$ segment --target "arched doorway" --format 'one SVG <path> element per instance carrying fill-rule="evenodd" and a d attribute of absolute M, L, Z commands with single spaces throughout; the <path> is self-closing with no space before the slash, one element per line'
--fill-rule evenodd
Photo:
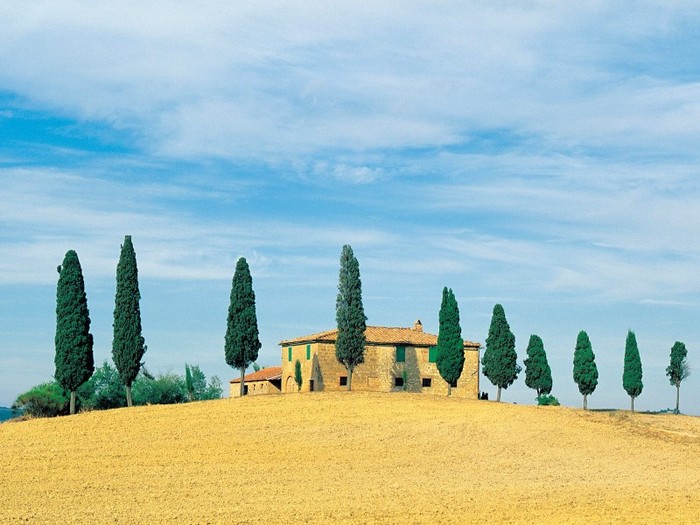
<path fill-rule="evenodd" d="M 288 376 L 285 383 L 285 392 L 288 393 L 293 393 L 295 390 L 295 383 L 292 377 Z"/>

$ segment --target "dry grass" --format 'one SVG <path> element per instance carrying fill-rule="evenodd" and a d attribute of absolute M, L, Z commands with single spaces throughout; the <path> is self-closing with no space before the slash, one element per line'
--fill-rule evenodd
<path fill-rule="evenodd" d="M 559 407 L 529 407 L 407 394 L 366 394 L 354 393 L 268 396 L 168 406 L 143 407 L 0 425 L 0 449 L 3 453 L 0 513 L 1 523 L 392 523 L 456 523 L 462 521 L 488 523 L 691 523 L 700 521 L 700 418 L 622 413 L 590 413 Z"/>

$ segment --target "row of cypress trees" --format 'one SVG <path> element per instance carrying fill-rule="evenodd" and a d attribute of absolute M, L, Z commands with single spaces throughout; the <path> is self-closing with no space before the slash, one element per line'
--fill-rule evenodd
<path fill-rule="evenodd" d="M 91 377 L 94 371 L 93 336 L 90 332 L 90 318 L 82 270 L 77 253 L 73 250 L 68 250 L 61 265 L 56 268 L 59 274 L 57 289 L 55 349 L 55 378 L 61 387 L 70 392 L 70 413 L 75 414 L 77 389 Z M 128 234 L 122 246 L 117 269 L 113 333 L 112 356 L 126 391 L 127 405 L 132 407 L 131 386 L 142 365 L 141 360 L 147 348 L 142 333 L 139 301 L 140 297 L 136 257 L 131 238 Z"/>
<path fill-rule="evenodd" d="M 517 355 L 515 349 L 515 338 L 510 329 L 502 306 L 498 303 L 494 308 L 485 351 L 482 359 L 483 373 L 498 389 L 497 400 L 500 401 L 502 388 L 508 388 L 517 378 L 522 369 L 517 363 Z M 580 331 L 577 337 L 573 363 L 573 378 L 583 398 L 583 408 L 587 410 L 587 400 L 597 387 L 599 375 L 590 339 L 585 331 Z M 525 384 L 536 391 L 538 396 L 551 394 L 553 382 L 542 339 L 536 335 L 531 335 L 526 351 L 527 357 L 524 361 L 526 372 Z M 633 412 L 635 399 L 642 393 L 643 387 L 641 359 L 634 331 L 629 330 L 626 338 L 623 375 L 623 387 L 631 399 L 631 409 Z M 684 343 L 677 341 L 672 347 L 669 366 L 665 370 L 670 382 L 676 389 L 676 412 L 679 412 L 680 384 L 690 374 L 686 358 L 687 350 Z"/>

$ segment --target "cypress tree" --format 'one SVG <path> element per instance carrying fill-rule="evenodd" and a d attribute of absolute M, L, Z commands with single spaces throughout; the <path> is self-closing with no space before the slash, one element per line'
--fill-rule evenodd
<path fill-rule="evenodd" d="M 522 369 L 517 363 L 517 355 L 515 349 L 515 337 L 509 327 L 503 307 L 499 304 L 495 304 L 488 336 L 486 340 L 486 348 L 482 360 L 483 374 L 498 388 L 497 395 L 497 402 L 501 400 L 501 389 L 507 389 L 517 378 Z"/>
<path fill-rule="evenodd" d="M 132 407 L 131 387 L 141 368 L 143 356 L 147 348 L 142 332 L 140 309 L 140 294 L 138 282 L 138 272 L 135 252 L 133 246 L 131 236 L 126 235 L 122 246 L 116 273 L 116 290 L 113 329 L 112 357 L 126 392 L 127 406 Z"/>
<path fill-rule="evenodd" d="M 451 389 L 461 375 L 465 359 L 464 354 L 464 344 L 461 335 L 461 331 L 458 304 L 452 290 L 446 287 L 443 289 L 441 307 L 439 313 L 439 331 L 437 345 L 437 357 L 436 364 L 441 377 L 448 383 L 448 396 L 451 395 Z"/>
<path fill-rule="evenodd" d="M 252 279 L 246 259 L 241 257 L 237 263 L 233 278 L 227 321 L 227 329 L 225 337 L 225 354 L 227 365 L 239 369 L 241 374 L 240 395 L 244 396 L 244 381 L 245 369 L 258 358 L 258 352 L 261 346 L 258 329 L 255 304 L 255 295 L 252 285 Z"/>
<path fill-rule="evenodd" d="M 346 244 L 341 251 L 338 291 L 336 303 L 336 317 L 338 333 L 335 346 L 337 359 L 348 371 L 347 389 L 351 391 L 352 377 L 353 371 L 356 366 L 364 362 L 366 319 L 362 302 L 362 295 L 359 263 L 355 257 L 352 248 Z"/>
<path fill-rule="evenodd" d="M 670 363 L 666 370 L 666 374 L 669 378 L 671 385 L 676 386 L 676 405 L 675 412 L 679 414 L 679 402 L 681 382 L 690 375 L 690 370 L 687 361 L 687 350 L 684 343 L 676 341 L 671 350 L 670 359 Z"/>
<path fill-rule="evenodd" d="M 301 362 L 297 359 L 295 363 L 295 381 L 297 385 L 297 389 L 299 393 L 300 390 L 303 382 Z"/>
<path fill-rule="evenodd" d="M 552 389 L 552 381 L 551 370 L 547 358 L 542 339 L 536 335 L 531 335 L 528 343 L 527 352 L 528 357 L 524 360 L 525 368 L 525 382 L 528 387 L 536 390 L 538 396 L 550 394 Z"/>
<path fill-rule="evenodd" d="M 634 404 L 635 398 L 639 396 L 643 390 L 642 373 L 642 365 L 635 334 L 630 330 L 627 335 L 624 360 L 623 381 L 623 387 L 631 399 L 631 411 L 634 412 Z"/>
<path fill-rule="evenodd" d="M 583 396 L 583 409 L 587 410 L 587 396 L 593 393 L 597 387 L 598 379 L 598 370 L 595 362 L 595 358 L 589 338 L 585 331 L 581 331 L 578 335 L 574 356 L 574 360 L 573 377 L 578 386 L 579 391 Z"/>
<path fill-rule="evenodd" d="M 59 275 L 57 290 L 55 349 L 55 378 L 62 388 L 70 392 L 70 414 L 74 414 L 76 407 L 76 390 L 89 379 L 94 370 L 93 345 L 93 337 L 90 333 L 90 319 L 81 266 L 76 251 L 69 250 L 64 257 L 63 264 L 57 268 Z"/>

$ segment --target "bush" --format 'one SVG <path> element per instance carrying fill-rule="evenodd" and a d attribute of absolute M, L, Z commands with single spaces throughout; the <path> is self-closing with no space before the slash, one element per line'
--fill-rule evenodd
<path fill-rule="evenodd" d="M 19 408 L 24 410 L 25 414 L 35 417 L 55 417 L 61 415 L 68 415 L 70 407 L 70 393 L 62 388 L 59 384 L 54 381 L 40 384 L 34 387 L 28 391 L 18 396 L 13 405 L 13 408 Z"/>
<path fill-rule="evenodd" d="M 537 397 L 538 406 L 561 406 L 558 400 L 555 396 L 544 394 Z"/>
<path fill-rule="evenodd" d="M 122 407 L 126 407 L 126 398 L 125 389 L 121 381 L 118 371 L 105 360 L 101 366 L 96 369 L 92 377 L 78 389 L 77 393 L 82 405 L 85 409 L 101 410 Z"/>
<path fill-rule="evenodd" d="M 165 374 L 158 374 L 155 378 L 151 379 L 138 377 L 132 385 L 132 389 L 133 401 L 135 405 L 160 404 L 171 404 L 182 403 L 188 401 L 187 389 L 185 380 L 180 376 L 174 373 L 170 372 Z"/>

